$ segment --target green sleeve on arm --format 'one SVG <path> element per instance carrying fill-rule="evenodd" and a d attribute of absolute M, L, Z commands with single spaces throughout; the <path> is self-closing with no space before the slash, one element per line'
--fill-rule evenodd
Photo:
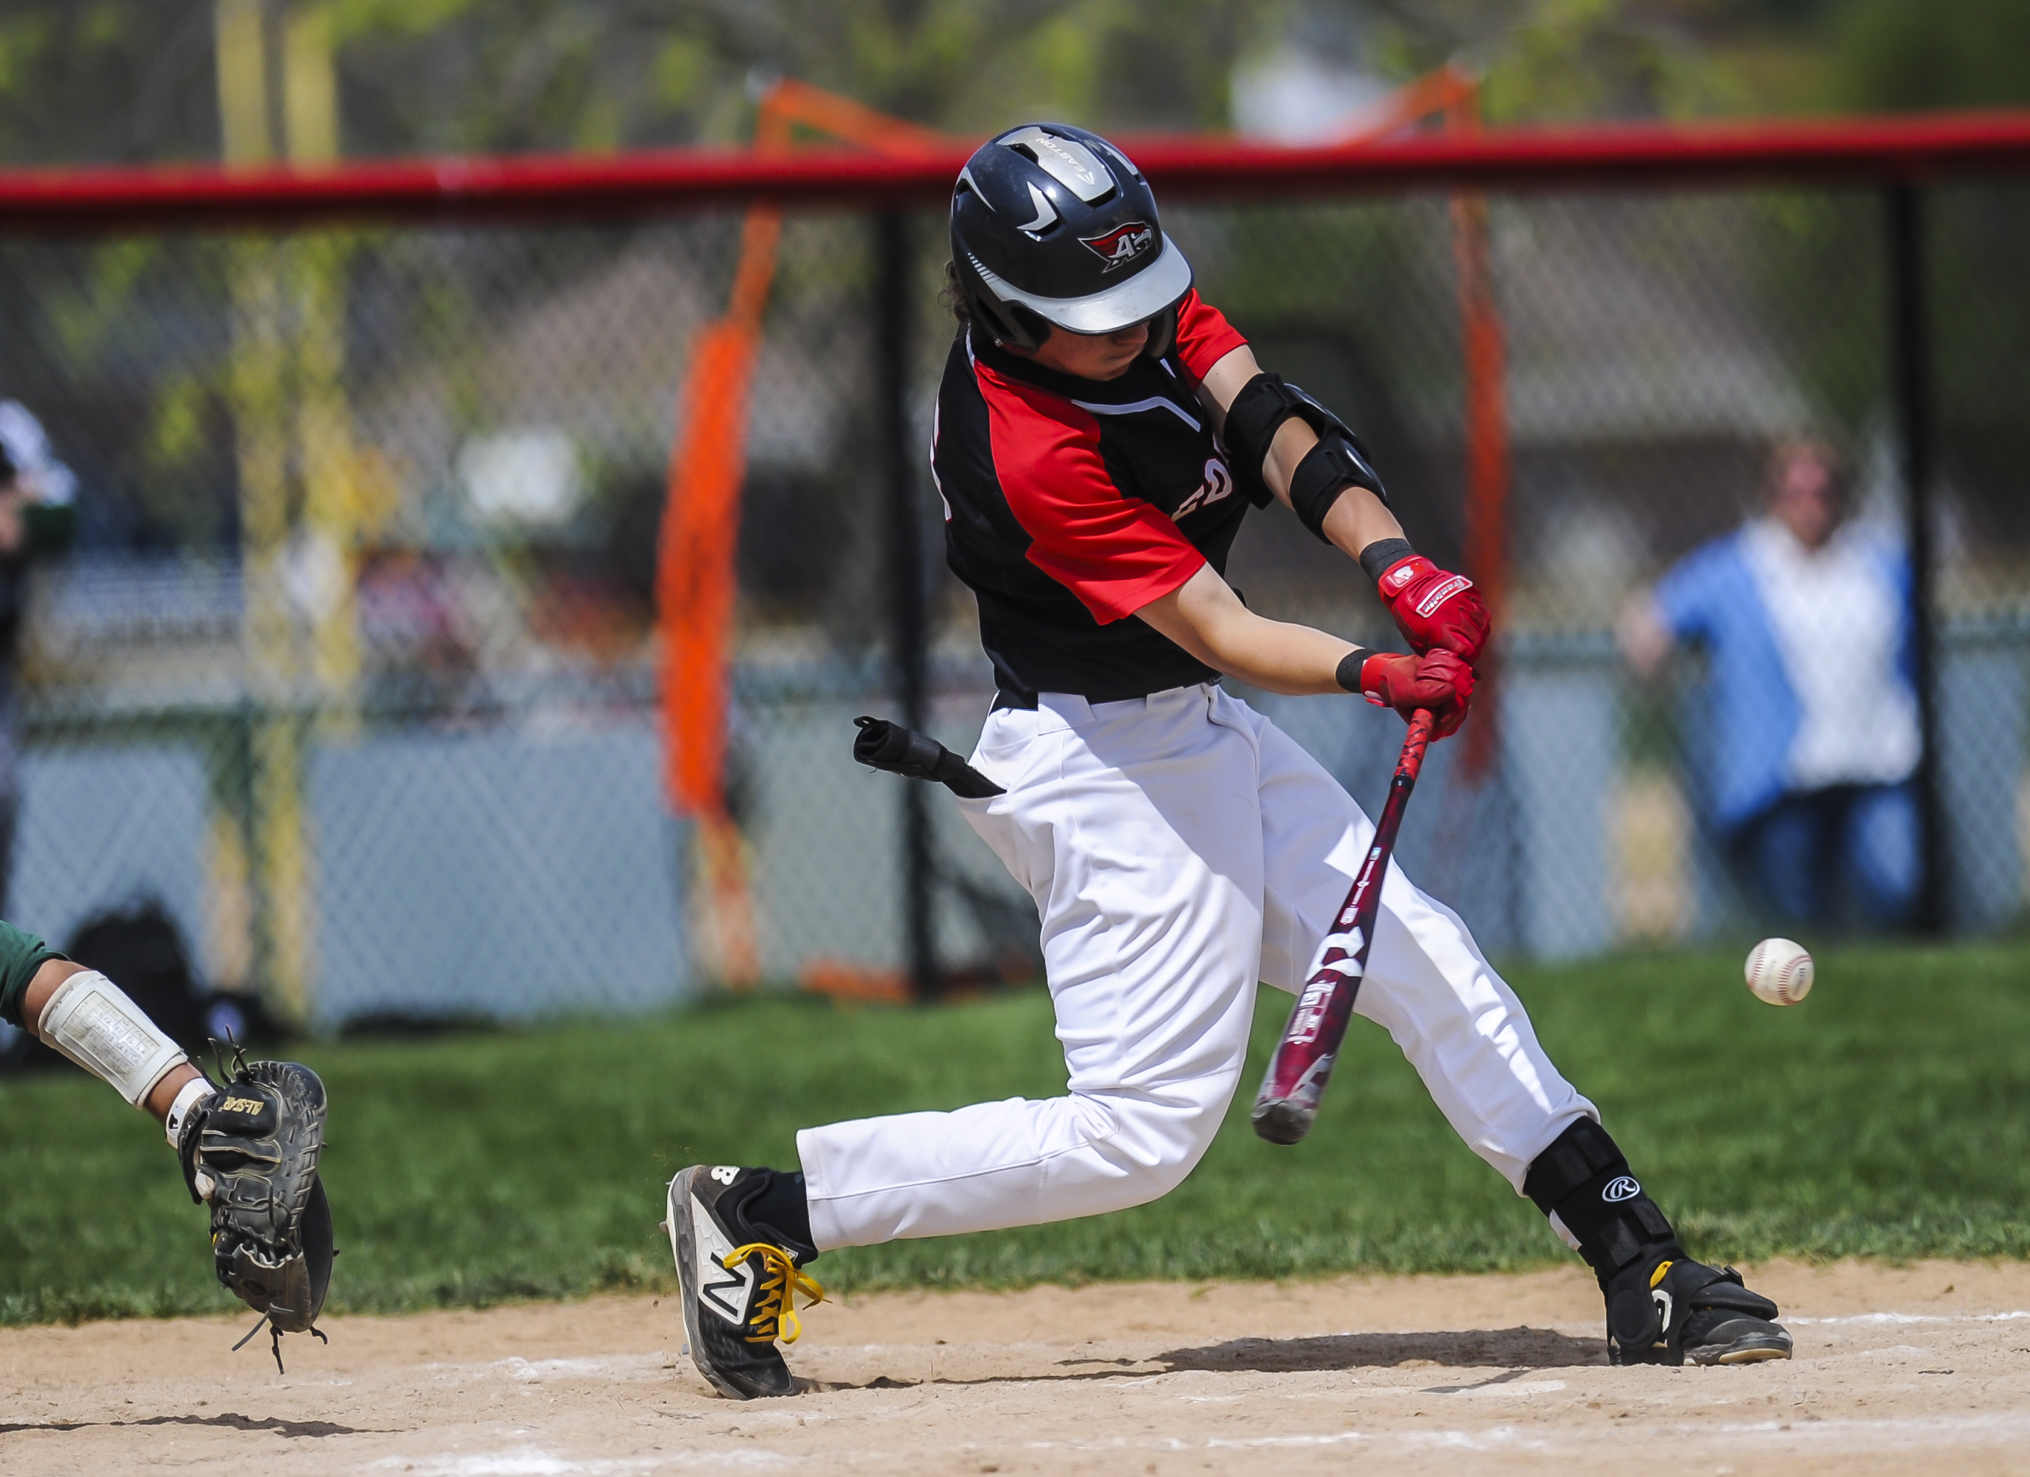
<path fill-rule="evenodd" d="M 0 1019 L 17 1026 L 25 1026 L 21 1013 L 23 1001 L 28 987 L 36 972 L 45 961 L 65 959 L 64 955 L 48 946 L 38 937 L 0 920 Z"/>

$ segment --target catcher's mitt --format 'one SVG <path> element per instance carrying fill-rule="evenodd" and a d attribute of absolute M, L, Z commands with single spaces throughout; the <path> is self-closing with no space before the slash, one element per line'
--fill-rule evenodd
<path fill-rule="evenodd" d="M 216 1275 L 221 1283 L 258 1311 L 271 1331 L 279 1370 L 281 1333 L 307 1331 L 324 1340 L 314 1325 L 326 1297 L 335 1250 L 328 1202 L 317 1173 L 326 1113 L 326 1095 L 318 1075 L 300 1064 L 264 1061 L 249 1064 L 241 1057 L 231 1080 L 193 1112 L 180 1137 L 179 1154 L 194 1201 L 209 1205 Z"/>

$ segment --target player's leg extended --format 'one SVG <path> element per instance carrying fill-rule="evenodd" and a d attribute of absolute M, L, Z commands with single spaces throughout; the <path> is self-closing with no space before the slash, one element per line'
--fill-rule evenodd
<path fill-rule="evenodd" d="M 1687 1258 L 1664 1215 L 1636 1181 L 1591 1104 L 1568 1084 L 1539 1044 L 1521 1002 L 1484 957 L 1456 913 L 1424 895 L 1392 865 L 1357 1011 L 1388 1029 L 1462 1139 L 1550 1217 L 1555 1229 L 1593 1265 L 1608 1304 L 1610 1353 L 1616 1362 L 1732 1362 L 1789 1356 L 1790 1338 L 1774 1322 L 1776 1305 L 1742 1287 L 1737 1277 Z M 1274 726 L 1237 703 L 1260 732 L 1265 866 L 1263 980 L 1285 990 L 1298 990 L 1372 835 L 1372 825 L 1319 764 Z"/>
<path fill-rule="evenodd" d="M 1457 914 L 1415 888 L 1394 862 L 1385 879 L 1377 933 L 1355 1011 L 1388 1029 L 1462 1139 L 1520 1192 L 1530 1162 L 1572 1121 L 1596 1115 L 1592 1105 L 1567 1083 L 1538 1042 L 1520 1000 L 1486 960 Z M 1373 835 L 1373 824 L 1323 767 L 1272 723 L 1235 702 L 1260 731 L 1265 868 L 1263 981 L 1290 992 L 1299 989 Z"/>
<path fill-rule="evenodd" d="M 1187 1174 L 1212 1140 L 1238 1081 L 1249 1030 L 1260 947 L 1260 854 L 1252 735 L 1210 721 L 1211 695 L 1197 687 L 1080 713 L 1046 709 L 995 714 L 972 761 L 1008 793 L 964 806 L 969 819 L 1039 904 L 1046 967 L 1069 1072 L 1069 1093 L 1046 1101 L 1011 1099 L 943 1113 L 914 1113 L 828 1125 L 798 1135 L 808 1220 L 797 1230 L 810 1250 L 1037 1223 L 1124 1208 L 1161 1196 Z M 692 1260 L 677 1246 L 687 1313 L 726 1355 L 728 1368 L 700 1368 L 728 1394 L 788 1393 L 789 1375 L 756 1376 L 723 1334 L 735 1325 L 728 1308 L 762 1309 L 774 1266 L 755 1255 L 732 1269 L 694 1253 L 720 1241 L 733 1251 L 766 1239 L 739 1197 L 760 1197 L 784 1177 L 767 1171 L 701 1168 L 684 1172 L 705 1194 L 694 1203 L 672 1194 L 672 1236 L 690 1224 Z M 794 1218 L 794 1209 L 776 1208 L 775 1225 Z"/>
<path fill-rule="evenodd" d="M 820 1246 L 845 1245 L 1036 1223 L 1118 1209 L 1156 1198 L 1182 1180 L 1209 1144 L 1237 1083 L 1249 1028 L 1260 941 L 1260 833 L 1255 811 L 1252 736 L 1209 720 L 1214 696 L 1195 686 L 1066 718 L 1049 710 L 996 714 L 973 761 L 1008 793 L 964 805 L 968 818 L 1038 902 L 1046 970 L 1070 1079 L 1067 1097 L 977 1105 L 954 1114 L 913 1114 L 806 1130 L 799 1138 Z"/>

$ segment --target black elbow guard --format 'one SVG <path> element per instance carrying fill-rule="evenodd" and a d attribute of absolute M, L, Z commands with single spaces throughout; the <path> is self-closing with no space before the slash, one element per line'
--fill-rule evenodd
<path fill-rule="evenodd" d="M 1327 512 L 1345 487 L 1359 484 L 1387 503 L 1386 490 L 1355 433 L 1303 390 L 1266 371 L 1252 378 L 1236 396 L 1228 410 L 1223 437 L 1240 483 L 1256 506 L 1265 506 L 1272 498 L 1262 471 L 1273 436 L 1292 416 L 1304 420 L 1319 437 L 1319 444 L 1302 460 L 1292 480 L 1291 501 L 1301 521 L 1316 536 L 1324 540 L 1322 525 Z"/>
<path fill-rule="evenodd" d="M 1349 432 L 1345 437 L 1322 433 L 1319 442 L 1299 463 L 1291 479 L 1290 496 L 1292 507 L 1305 527 L 1322 541 L 1330 542 L 1322 527 L 1327 514 L 1347 487 L 1356 485 L 1368 489 L 1386 504 L 1386 491 Z"/>

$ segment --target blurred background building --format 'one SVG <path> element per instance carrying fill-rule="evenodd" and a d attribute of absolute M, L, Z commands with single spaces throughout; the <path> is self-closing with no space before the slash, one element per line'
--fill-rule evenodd
<path fill-rule="evenodd" d="M 895 710 L 891 505 L 880 366 L 894 341 L 882 263 L 908 246 L 907 434 L 921 445 L 949 331 L 933 304 L 944 258 L 938 210 L 799 209 L 785 215 L 757 328 L 738 477 L 729 697 L 719 795 L 735 855 L 701 854 L 697 819 L 668 803 L 657 558 L 701 335 L 727 318 L 755 219 L 729 205 L 623 221 L 437 226 L 363 218 L 301 231 L 0 229 L 0 396 L 32 407 L 76 481 L 74 553 L 30 575 L 20 656 L 22 759 L 12 916 L 60 941 L 104 911 L 149 896 L 178 921 L 206 978 L 320 1029 L 373 1018 L 648 1008 L 719 977 L 883 992 L 909 963 L 908 825 L 895 783 L 851 765 L 852 716 Z M 1468 275 L 1482 273 L 1496 341 L 1505 642 L 1482 733 L 1436 755 L 1401 855 L 1494 948 L 1557 958 L 1754 927 L 1767 900 L 1741 887 L 1700 807 L 1712 650 L 1683 649 L 1650 681 L 1630 674 L 1613 637 L 1628 598 L 1758 508 L 1775 446 L 1812 436 L 1849 470 L 1852 514 L 1899 542 L 1908 527 L 1888 207 L 1873 185 L 1649 190 L 1620 178 L 1611 187 L 1465 198 L 1432 184 L 1381 196 L 1178 200 L 1165 213 L 1207 293 L 1278 367 L 1368 436 L 1417 545 L 1445 563 L 1479 560 Z M 2030 5 L 2017 0 L 1452 0 L 1448 3 L 965 3 L 263 0 L 14 0 L 0 21 L 0 164 L 205 164 L 314 171 L 353 159 L 748 145 L 775 80 L 799 78 L 961 143 L 1034 115 L 1126 134 L 1223 129 L 1278 143 L 1328 143 L 1364 134 L 1397 89 L 1449 62 L 1479 80 L 1473 119 L 1490 126 L 2030 104 Z M 1937 894 L 1909 918 L 1976 931 L 2022 914 L 2030 526 L 2025 183 L 1958 178 L 1925 193 L 1933 468 Z M 955 978 L 1019 975 L 1034 966 L 1030 906 L 951 811 L 929 798 L 929 949 Z M 1249 520 L 1231 574 L 1255 608 L 1390 642 L 1365 580 L 1274 510 Z M 949 745 L 969 744 L 992 687 L 965 593 L 942 574 L 933 488 L 914 481 L 927 609 L 927 717 Z M 1381 793 L 1396 730 L 1357 700 L 1260 701 L 1369 803 Z M 714 892 L 733 867 L 741 922 Z"/>

